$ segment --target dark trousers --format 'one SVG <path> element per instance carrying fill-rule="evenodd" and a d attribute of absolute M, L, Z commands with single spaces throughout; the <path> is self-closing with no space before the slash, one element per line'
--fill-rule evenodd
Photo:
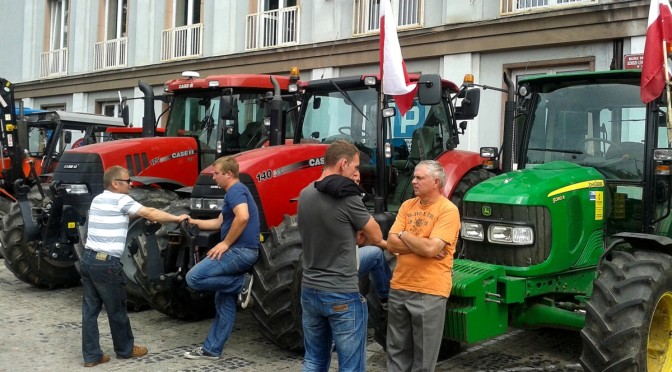
<path fill-rule="evenodd" d="M 125 277 L 119 258 L 86 249 L 80 262 L 80 272 L 83 289 L 82 324 L 82 350 L 85 363 L 99 361 L 103 354 L 99 341 L 98 316 L 104 304 L 109 322 L 115 354 L 120 357 L 125 358 L 130 357 L 134 343 L 134 339 L 127 313 L 126 300 Z"/>

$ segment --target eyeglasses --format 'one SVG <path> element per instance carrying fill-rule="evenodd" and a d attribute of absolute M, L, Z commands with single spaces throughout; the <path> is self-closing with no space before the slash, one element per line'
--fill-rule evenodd
<path fill-rule="evenodd" d="M 115 179 L 115 181 L 118 181 L 125 182 L 130 185 L 131 181 L 130 177 L 129 179 Z"/>

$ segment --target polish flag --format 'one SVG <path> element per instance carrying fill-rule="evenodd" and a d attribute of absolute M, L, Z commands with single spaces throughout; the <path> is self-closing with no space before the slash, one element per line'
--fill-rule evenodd
<path fill-rule="evenodd" d="M 663 40 L 669 44 L 672 40 L 672 10 L 669 0 L 652 0 L 650 5 L 642 71 L 640 87 L 641 85 L 641 90 L 640 95 L 643 102 L 647 103 L 657 98 L 661 93 L 665 85 L 665 67 L 664 65 L 667 61 L 667 56 L 663 54 Z"/>
<path fill-rule="evenodd" d="M 380 3 L 380 73 L 382 81 L 382 89 L 384 94 L 392 95 L 395 100 L 396 106 L 402 116 L 412 107 L 414 98 L 417 90 L 417 84 L 411 84 L 407 72 L 402 56 L 396 29 L 397 23 L 392 11 L 390 0 L 381 0 Z"/>

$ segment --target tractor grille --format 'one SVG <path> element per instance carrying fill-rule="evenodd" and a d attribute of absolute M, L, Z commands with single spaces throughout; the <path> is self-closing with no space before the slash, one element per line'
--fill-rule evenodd
<path fill-rule="evenodd" d="M 515 225 L 532 226 L 535 235 L 534 244 L 523 246 L 489 243 L 486 238 L 481 242 L 462 239 L 464 258 L 485 263 L 515 267 L 526 267 L 544 262 L 549 257 L 551 246 L 551 223 L 550 214 L 547 208 L 539 206 L 518 206 L 473 202 L 465 202 L 462 219 L 466 221 L 481 223 L 487 235 L 488 226 L 494 223 Z M 483 216 L 484 207 L 492 213 L 488 217 Z"/>

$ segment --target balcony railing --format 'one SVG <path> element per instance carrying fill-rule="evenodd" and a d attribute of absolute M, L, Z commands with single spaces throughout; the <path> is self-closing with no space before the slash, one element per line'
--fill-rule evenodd
<path fill-rule="evenodd" d="M 52 50 L 41 54 L 40 67 L 40 78 L 55 77 L 62 76 L 67 74 L 68 56 L 68 48 L 62 48 L 64 49 Z"/>
<path fill-rule="evenodd" d="M 94 48 L 94 70 L 100 70 L 121 67 L 125 67 L 127 64 L 127 47 L 128 37 L 121 38 L 95 43 Z"/>
<path fill-rule="evenodd" d="M 246 21 L 246 50 L 250 50 L 294 45 L 298 43 L 299 27 L 299 8 L 297 6 L 263 12 L 248 15 Z"/>
<path fill-rule="evenodd" d="M 503 15 L 513 14 L 522 12 L 539 11 L 548 11 L 573 6 L 579 6 L 597 2 L 597 0 L 501 0 L 501 6 L 500 13 Z"/>
<path fill-rule="evenodd" d="M 194 24 L 166 30 L 162 33 L 161 56 L 161 61 L 167 61 L 186 58 L 197 57 L 202 54 L 202 44 L 203 24 Z"/>
<path fill-rule="evenodd" d="M 357 35 L 370 33 L 379 31 L 380 27 L 379 10 L 379 1 L 373 0 L 355 0 L 354 5 L 353 34 Z M 407 28 L 421 26 L 422 22 L 423 6 L 424 0 L 392 0 L 393 13 L 397 16 L 397 24 L 399 28 Z"/>

